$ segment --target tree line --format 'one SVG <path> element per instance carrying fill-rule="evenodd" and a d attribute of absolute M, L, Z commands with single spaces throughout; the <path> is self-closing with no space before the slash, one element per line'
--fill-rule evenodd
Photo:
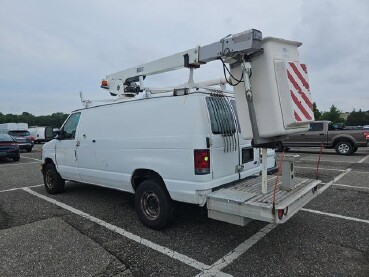
<path fill-rule="evenodd" d="M 0 112 L 0 124 L 3 123 L 15 122 L 16 123 L 28 123 L 29 126 L 50 126 L 54 128 L 60 128 L 61 126 L 68 116 L 68 114 L 58 112 L 50 115 L 35 116 L 27 112 L 23 112 L 23 113 L 19 115 L 13 114 L 4 114 Z M 331 121 L 335 123 L 343 123 L 348 126 L 360 126 L 369 124 L 369 111 L 362 111 L 360 108 L 357 112 L 355 109 L 350 113 L 346 121 L 341 115 L 342 111 L 340 111 L 334 104 L 330 107 L 329 111 L 319 111 L 315 102 L 313 104 L 313 108 L 315 120 L 327 120 Z"/>
<path fill-rule="evenodd" d="M 59 113 L 54 113 L 50 115 L 46 115 L 36 116 L 31 114 L 27 112 L 23 112 L 23 113 L 19 115 L 13 114 L 4 114 L 0 112 L 0 124 L 3 123 L 8 123 L 12 122 L 17 123 L 28 123 L 29 126 L 50 126 L 54 128 L 60 128 L 63 123 L 68 116 L 68 114 L 57 112 Z"/>
<path fill-rule="evenodd" d="M 315 119 L 316 120 L 328 120 L 333 122 L 334 123 L 343 123 L 347 126 L 358 126 L 369 125 L 369 110 L 367 111 L 362 111 L 360 108 L 357 112 L 355 109 L 349 114 L 346 121 L 341 115 L 342 111 L 338 109 L 335 105 L 332 105 L 329 110 L 330 111 L 319 111 L 315 102 L 313 104 L 313 108 Z"/>

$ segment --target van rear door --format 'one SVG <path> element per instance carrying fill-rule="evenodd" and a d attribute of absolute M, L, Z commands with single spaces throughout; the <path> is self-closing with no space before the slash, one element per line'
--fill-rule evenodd
<path fill-rule="evenodd" d="M 210 139 L 211 143 L 210 148 L 210 155 L 212 174 L 213 179 L 223 179 L 221 183 L 228 183 L 239 179 L 238 168 L 240 164 L 239 157 L 239 141 L 236 124 L 231 106 L 226 97 L 219 95 L 214 95 L 206 97 L 207 108 L 209 113 L 211 129 L 210 132 Z"/>
<path fill-rule="evenodd" d="M 239 171 L 241 180 L 242 179 L 255 173 L 259 172 L 260 164 L 260 158 L 259 149 L 251 147 L 251 140 L 247 140 L 242 137 L 241 132 L 239 121 L 238 119 L 236 103 L 234 99 L 229 100 L 233 110 L 236 122 L 236 126 L 238 131 L 239 149 L 240 147 L 239 153 L 240 167 Z"/>

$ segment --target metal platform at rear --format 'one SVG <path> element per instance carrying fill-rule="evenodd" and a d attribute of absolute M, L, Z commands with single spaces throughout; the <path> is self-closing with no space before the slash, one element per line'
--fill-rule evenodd
<path fill-rule="evenodd" d="M 261 188 L 262 176 L 253 178 L 249 178 L 225 188 L 222 188 L 207 195 L 207 200 L 208 216 L 211 218 L 243 226 L 247 224 L 251 219 L 264 221 L 272 223 L 283 223 L 286 221 L 306 204 L 318 195 L 317 191 L 320 180 L 315 180 L 303 178 L 295 178 L 295 187 L 289 191 L 281 189 L 281 181 L 278 182 L 275 197 L 275 212 L 273 212 L 273 199 L 274 187 L 276 176 L 271 176 L 267 182 L 267 193 L 263 194 Z"/>

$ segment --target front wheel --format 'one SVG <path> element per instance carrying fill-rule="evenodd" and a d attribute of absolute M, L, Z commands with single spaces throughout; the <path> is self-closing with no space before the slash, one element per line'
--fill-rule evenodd
<path fill-rule="evenodd" d="M 44 182 L 46 191 L 51 194 L 56 194 L 60 193 L 64 190 L 65 182 L 56 170 L 55 166 L 52 164 L 47 164 L 44 169 L 43 173 L 44 177 Z"/>
<path fill-rule="evenodd" d="M 354 152 L 353 147 L 351 143 L 347 141 L 341 141 L 336 144 L 335 149 L 336 153 L 343 155 L 350 155 Z"/>
<path fill-rule="evenodd" d="M 171 199 L 168 193 L 163 186 L 154 180 L 144 180 L 138 187 L 135 194 L 135 207 L 139 217 L 142 222 L 148 227 L 154 229 L 161 229 L 166 227 L 170 222 L 172 218 L 173 210 L 173 204 Z"/>

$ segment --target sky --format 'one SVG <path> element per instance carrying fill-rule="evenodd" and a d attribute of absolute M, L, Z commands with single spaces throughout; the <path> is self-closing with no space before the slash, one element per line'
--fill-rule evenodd
<path fill-rule="evenodd" d="M 100 1 L 94 0 L 34 0 L 30 1 L 0 0 L 0 112 L 17 114 L 28 112 L 38 116 L 59 112 L 68 113 L 82 107 L 79 95 L 81 90 L 88 99 L 106 99 L 111 96 L 100 88 L 101 81 L 106 75 L 188 49 L 218 41 L 227 35 L 241 32 L 253 28 L 262 31 L 264 37 L 270 36 L 300 41 L 304 44 L 299 48 L 300 58 L 308 67 L 312 97 L 320 110 L 327 110 L 333 104 L 343 111 L 358 109 L 369 110 L 369 0 L 269 0 L 259 1 L 237 0 L 233 1 L 203 0 L 153 1 L 145 0 L 135 1 L 113 0 Z M 149 85 L 165 87 L 186 82 L 188 78 L 187 71 L 182 70 L 150 78 Z M 221 63 L 213 62 L 195 71 L 195 82 L 222 77 Z"/>

